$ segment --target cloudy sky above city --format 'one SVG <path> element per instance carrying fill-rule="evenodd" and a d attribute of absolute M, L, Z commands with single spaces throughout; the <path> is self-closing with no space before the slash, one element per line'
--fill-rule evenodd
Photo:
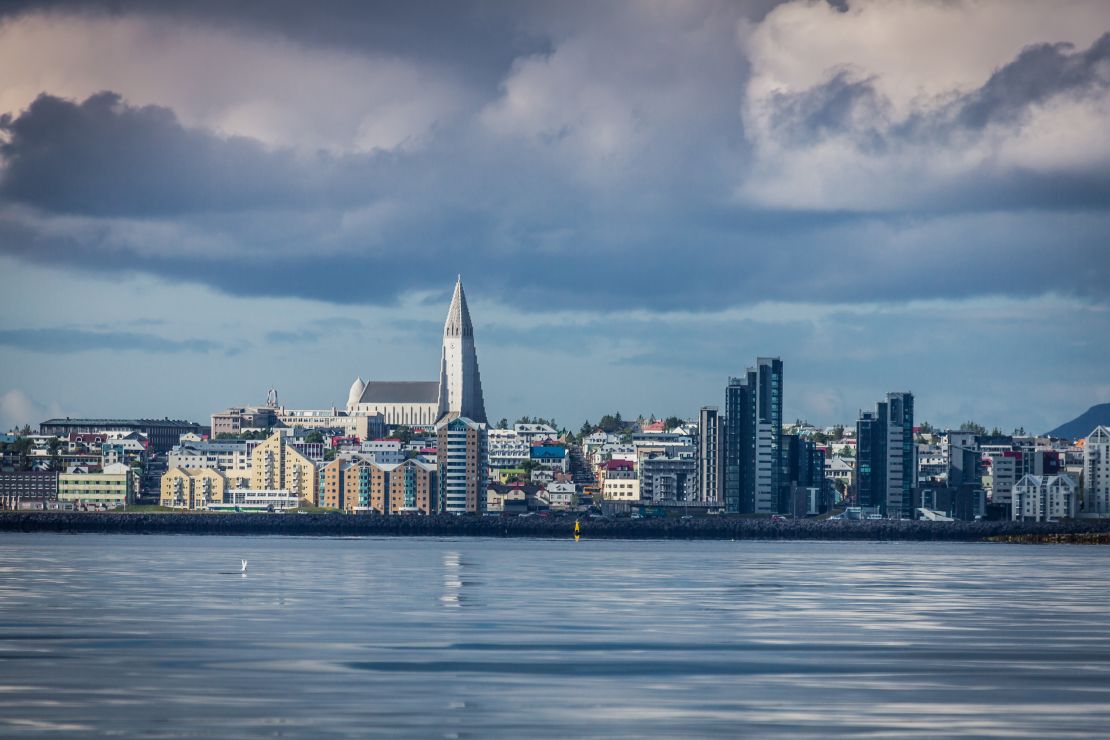
<path fill-rule="evenodd" d="M 435 379 L 443 319 L 456 273 L 468 288 L 489 416 L 544 415 L 574 427 L 607 411 L 686 416 L 722 400 L 724 382 L 761 354 L 784 358 L 786 417 L 845 423 L 891 389 L 915 392 L 918 419 L 1046 431 L 1110 395 L 1110 4 L 1090 2 L 949 1 L 512 3 L 113 2 L 8 2 L 0 6 L 0 426 L 37 422 L 49 415 L 205 417 L 228 404 L 260 403 L 271 385 L 295 408 L 342 405 L 352 379 Z"/>

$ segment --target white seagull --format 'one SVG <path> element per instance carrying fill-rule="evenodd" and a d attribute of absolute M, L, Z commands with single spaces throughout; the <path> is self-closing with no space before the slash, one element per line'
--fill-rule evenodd
<path fill-rule="evenodd" d="M 247 571 L 248 560 L 242 558 L 241 563 L 241 573 L 246 573 Z"/>

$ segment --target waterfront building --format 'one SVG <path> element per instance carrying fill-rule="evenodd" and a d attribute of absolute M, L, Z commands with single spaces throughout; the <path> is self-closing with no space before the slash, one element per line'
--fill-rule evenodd
<path fill-rule="evenodd" d="M 251 490 L 260 491 L 284 490 L 293 494 L 313 505 L 317 504 L 317 488 L 318 482 L 315 463 L 288 444 L 286 436 L 276 431 L 266 440 L 258 444 L 251 453 Z"/>
<path fill-rule="evenodd" d="M 699 501 L 706 503 L 721 503 L 723 490 L 722 461 L 722 420 L 717 406 L 704 406 L 699 410 L 698 440 L 698 469 Z"/>
<path fill-rule="evenodd" d="M 669 501 L 692 502 L 696 501 L 697 491 L 697 461 L 691 453 L 675 457 L 669 457 L 662 455 L 652 455 L 641 460 L 639 464 L 640 499 L 646 503 L 653 503 Z"/>
<path fill-rule="evenodd" d="M 622 459 L 610 459 L 601 465 L 600 470 L 602 496 L 605 500 L 634 502 L 640 500 L 640 484 L 637 476 L 634 462 Z"/>
<path fill-rule="evenodd" d="M 210 505 L 223 503 L 228 486 L 228 478 L 217 470 L 211 469 L 189 469 L 171 468 L 161 477 L 159 505 L 168 508 L 190 510 L 207 510 Z"/>
<path fill-rule="evenodd" d="M 58 474 L 58 501 L 81 506 L 92 506 L 108 508 L 121 508 L 134 502 L 138 487 L 138 478 L 128 466 L 121 464 L 113 464 L 104 467 L 101 472 L 84 472 L 79 470 Z"/>
<path fill-rule="evenodd" d="M 949 487 L 958 487 L 965 484 L 981 485 L 985 471 L 982 456 L 975 433 L 955 432 L 950 431 L 947 435 L 948 439 L 946 448 L 947 456 L 947 464 L 946 479 Z"/>
<path fill-rule="evenodd" d="M 992 450 L 988 455 L 986 446 L 982 448 L 984 459 L 990 463 L 990 481 L 992 492 L 992 503 L 1010 507 L 1012 486 L 1025 475 L 1054 475 L 1062 472 L 1060 456 L 1057 451 L 1048 449 L 1036 449 L 1032 446 L 1014 446 L 1009 449 L 998 450 L 998 446 L 992 446 Z"/>
<path fill-rule="evenodd" d="M 52 471 L 25 470 L 27 471 L 0 471 L 0 509 L 47 509 L 52 502 L 57 502 L 58 484 L 58 472 Z"/>
<path fill-rule="evenodd" d="M 401 440 L 393 438 L 385 438 L 366 441 L 361 444 L 359 450 L 359 457 L 378 464 L 398 464 L 404 461 L 405 453 L 402 449 Z"/>
<path fill-rule="evenodd" d="M 178 443 L 181 434 L 188 433 L 207 434 L 209 430 L 206 426 L 182 420 L 159 419 L 115 419 L 93 418 L 74 419 L 66 417 L 47 420 L 40 424 L 40 435 L 68 438 L 70 434 L 85 434 L 110 431 L 139 432 L 149 440 L 151 450 L 161 453 L 166 452 Z"/>
<path fill-rule="evenodd" d="M 1083 474 L 1085 489 L 1084 511 L 1089 514 L 1093 514 L 1104 517 L 1110 516 L 1110 427 L 1099 426 L 1086 437 L 1083 449 Z"/>
<path fill-rule="evenodd" d="M 916 446 L 913 433 L 914 413 L 914 396 L 908 392 L 888 392 L 886 404 L 888 415 L 887 429 L 886 500 L 884 512 L 887 516 L 911 519 L 913 514 L 913 493 L 917 483 L 916 475 L 917 471 Z"/>
<path fill-rule="evenodd" d="M 508 429 L 488 429 L 488 444 L 489 466 L 491 470 L 515 470 L 520 469 L 524 462 L 530 459 L 530 445 L 516 430 Z"/>
<path fill-rule="evenodd" d="M 785 460 L 785 495 L 779 507 L 781 513 L 797 516 L 814 515 L 828 511 L 832 504 L 829 487 L 825 473 L 825 451 L 810 439 L 796 434 L 785 434 L 781 437 Z"/>
<path fill-rule="evenodd" d="M 567 510 L 576 507 L 578 503 L 578 493 L 577 486 L 572 482 L 550 482 L 545 487 L 545 495 L 552 509 Z"/>
<path fill-rule="evenodd" d="M 725 512 L 733 514 L 754 512 L 753 490 L 754 486 L 753 474 L 755 449 L 753 388 L 746 376 L 742 378 L 731 377 L 726 388 L 724 432 L 724 494 Z"/>
<path fill-rule="evenodd" d="M 885 475 L 883 469 L 886 457 L 885 450 L 886 439 L 885 430 L 885 404 L 880 403 L 878 412 L 861 412 L 856 424 L 856 438 L 857 442 L 855 478 L 856 482 L 856 502 L 861 507 L 878 509 L 881 502 L 885 500 Z"/>
<path fill-rule="evenodd" d="M 856 426 L 857 452 L 856 480 L 857 484 L 857 500 L 860 506 L 877 508 L 884 516 L 895 518 L 913 518 L 913 494 L 916 484 L 916 447 L 913 437 L 913 417 L 914 401 L 912 393 L 896 392 L 887 394 L 886 402 L 877 402 L 876 412 L 861 412 Z"/>
<path fill-rule="evenodd" d="M 530 460 L 545 469 L 555 472 L 567 472 L 569 468 L 569 457 L 567 449 L 560 445 L 551 444 L 547 445 L 538 444 L 530 447 L 529 454 Z"/>
<path fill-rule="evenodd" d="M 179 468 L 184 470 L 197 469 L 212 469 L 231 474 L 235 473 L 250 475 L 250 448 L 245 440 L 219 440 L 183 443 L 171 449 L 167 457 L 167 468 Z"/>
<path fill-rule="evenodd" d="M 285 490 L 260 490 L 252 488 L 234 488 L 227 491 L 223 502 L 210 504 L 207 510 L 214 511 L 271 512 L 279 512 L 297 508 L 301 505 L 302 499 L 298 494 Z"/>
<path fill-rule="evenodd" d="M 438 493 L 436 504 L 439 511 L 458 514 L 471 513 L 480 513 L 484 507 L 488 464 L 487 435 L 486 425 L 465 417 L 448 415 L 436 425 L 437 441 Z"/>
<path fill-rule="evenodd" d="M 296 428 L 308 430 L 335 430 L 348 437 L 357 437 L 360 441 L 382 436 L 385 432 L 385 418 L 383 414 L 366 411 L 349 412 L 335 409 L 287 409 L 281 407 L 276 410 L 275 417 L 279 426 L 292 429 Z"/>
<path fill-rule="evenodd" d="M 530 445 L 545 442 L 549 440 L 554 440 L 558 438 L 558 431 L 551 426 L 546 424 L 532 423 L 518 423 L 513 425 L 513 430 L 516 434 L 525 444 Z"/>
<path fill-rule="evenodd" d="M 773 513 L 778 511 L 784 483 L 784 459 L 781 446 L 783 386 L 783 363 L 778 357 L 759 357 L 743 378 L 730 378 L 726 390 L 726 416 L 724 428 L 724 464 L 725 510 L 730 513 Z"/>
<path fill-rule="evenodd" d="M 337 458 L 321 465 L 318 469 L 317 498 L 320 507 L 325 508 L 341 509 L 345 508 L 345 496 L 346 470 L 352 465 L 349 461 L 341 458 Z"/>
<path fill-rule="evenodd" d="M 845 458 L 834 455 L 826 458 L 826 477 L 833 480 L 842 482 L 847 490 L 854 486 L 855 459 L 851 458 Z"/>
<path fill-rule="evenodd" d="M 388 479 L 388 508 L 378 511 L 383 514 L 408 514 L 413 513 L 428 514 L 435 513 L 436 507 L 437 481 L 437 466 L 413 458 L 396 465 L 385 466 Z"/>
<path fill-rule="evenodd" d="M 270 406 L 235 406 L 212 414 L 210 419 L 211 425 L 211 436 L 218 439 L 221 435 L 238 436 L 247 431 L 271 429 L 278 426 L 277 413 L 278 409 Z"/>
<path fill-rule="evenodd" d="M 1077 485 L 1074 479 L 1066 474 L 1047 476 L 1030 475 L 1023 477 L 1013 488 L 1011 514 L 1014 521 L 1056 521 L 1066 518 L 1074 518 L 1077 513 Z"/>
<path fill-rule="evenodd" d="M 966 484 L 958 487 L 940 486 L 922 486 L 914 509 L 925 509 L 943 514 L 956 520 L 970 521 L 986 516 L 986 494 L 983 488 L 970 484 Z"/>

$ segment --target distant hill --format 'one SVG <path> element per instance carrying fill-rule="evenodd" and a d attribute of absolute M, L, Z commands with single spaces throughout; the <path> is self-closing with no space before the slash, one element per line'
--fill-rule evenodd
<path fill-rule="evenodd" d="M 1076 418 L 1063 424 L 1047 433 L 1050 436 L 1059 438 L 1074 439 L 1085 437 L 1099 425 L 1110 426 L 1110 402 L 1093 406 Z"/>

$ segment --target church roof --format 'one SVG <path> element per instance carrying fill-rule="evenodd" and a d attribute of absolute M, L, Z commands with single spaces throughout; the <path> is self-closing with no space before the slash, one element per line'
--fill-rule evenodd
<path fill-rule="evenodd" d="M 385 403 L 414 403 L 437 404 L 439 399 L 439 383 L 435 381 L 368 381 L 365 386 L 359 402 L 364 404 Z"/>
<path fill-rule="evenodd" d="M 460 276 L 456 284 L 445 324 L 444 336 L 452 336 L 473 337 L 473 328 Z"/>

